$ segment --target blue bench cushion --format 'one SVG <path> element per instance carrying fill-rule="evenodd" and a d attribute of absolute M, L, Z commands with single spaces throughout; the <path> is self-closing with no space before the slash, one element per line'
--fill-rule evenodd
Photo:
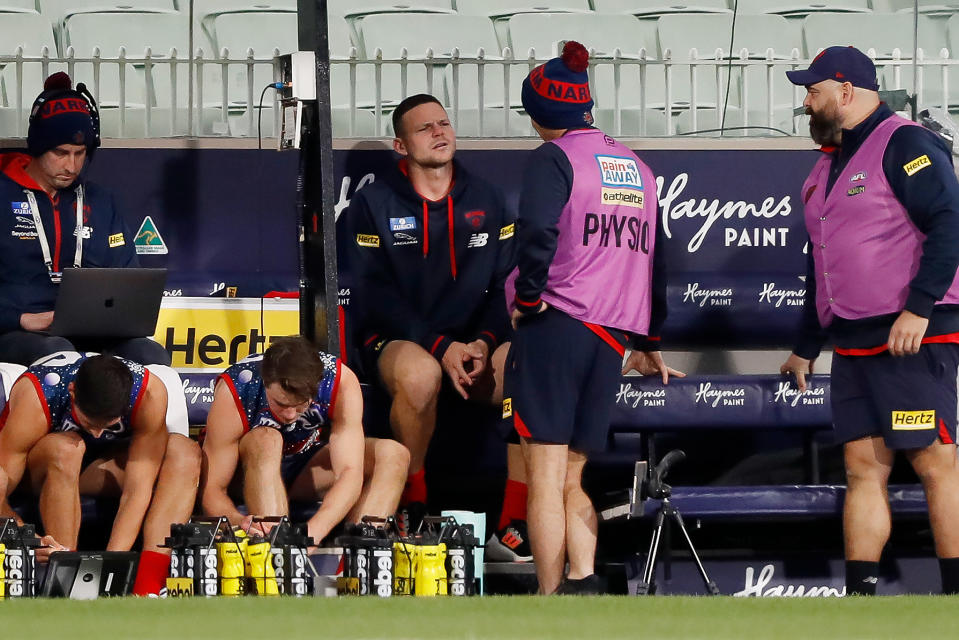
<path fill-rule="evenodd" d="M 671 502 L 687 518 L 716 519 L 798 517 L 837 517 L 841 516 L 846 487 L 833 485 L 767 485 L 763 486 L 735 486 L 713 487 L 701 486 L 673 487 Z M 924 515 L 927 511 L 925 498 L 921 485 L 890 485 L 889 490 L 889 501 L 893 513 L 903 515 Z M 651 500 L 646 505 L 646 515 L 653 514 L 659 505 L 659 501 Z"/>

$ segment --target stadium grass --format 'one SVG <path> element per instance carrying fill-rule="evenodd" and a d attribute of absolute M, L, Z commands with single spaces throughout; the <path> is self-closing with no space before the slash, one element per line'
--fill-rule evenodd
<path fill-rule="evenodd" d="M 129 598 L 84 602 L 50 599 L 0 602 L 0 617 L 5 637 L 114 640 L 133 638 L 174 640 L 179 638 L 236 639 L 334 638 L 341 640 L 384 638 L 389 640 L 479 638 L 529 639 L 550 638 L 696 638 L 749 640 L 763 638 L 823 638 L 829 640 L 848 638 L 914 638 L 942 636 L 954 628 L 956 599 L 942 596 L 913 596 L 835 599 L 743 599 L 727 597 L 541 597 L 516 596 L 457 599 L 378 598 L 260 598 L 152 600 Z"/>

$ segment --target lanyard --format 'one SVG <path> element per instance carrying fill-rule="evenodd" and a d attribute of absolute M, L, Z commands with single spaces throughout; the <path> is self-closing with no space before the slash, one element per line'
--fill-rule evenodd
<path fill-rule="evenodd" d="M 54 270 L 49 246 L 34 193 L 28 189 L 24 189 L 31 211 L 41 248 L 42 256 L 50 278 L 52 282 L 59 283 L 62 278 L 62 273 Z M 80 268 L 82 257 L 82 243 L 84 230 L 83 221 L 84 191 L 82 185 L 78 185 L 75 190 L 76 196 L 76 226 L 74 234 L 76 238 L 76 247 L 73 268 Z"/>

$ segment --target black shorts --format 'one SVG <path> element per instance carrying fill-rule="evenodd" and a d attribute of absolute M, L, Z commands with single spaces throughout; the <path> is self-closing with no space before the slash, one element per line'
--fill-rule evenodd
<path fill-rule="evenodd" d="M 916 355 L 894 357 L 886 353 L 870 356 L 847 356 L 835 354 L 832 362 L 831 383 L 832 411 L 836 442 L 843 443 L 869 436 L 882 436 L 889 449 L 911 449 L 928 447 L 938 439 L 944 443 L 954 444 L 956 440 L 957 410 L 957 375 L 959 371 L 959 344 L 924 344 Z"/>
<path fill-rule="evenodd" d="M 503 432 L 505 436 L 512 432 L 535 442 L 563 444 L 582 452 L 603 451 L 606 447 L 611 411 L 621 374 L 622 360 L 627 338 L 622 332 L 584 323 L 554 309 L 521 320 L 513 338 L 504 371 Z"/>
<path fill-rule="evenodd" d="M 95 438 L 85 431 L 80 431 L 79 434 L 85 445 L 85 449 L 81 465 L 81 471 L 84 470 L 97 460 L 107 460 L 115 458 L 129 450 L 132 438 L 128 437 L 117 439 L 99 439 Z"/>

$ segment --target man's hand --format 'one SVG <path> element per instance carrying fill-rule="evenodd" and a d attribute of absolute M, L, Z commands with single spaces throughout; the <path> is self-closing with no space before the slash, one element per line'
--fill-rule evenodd
<path fill-rule="evenodd" d="M 540 306 L 538 307 L 536 311 L 530 314 L 529 313 L 525 314 L 516 309 L 514 309 L 511 315 L 511 324 L 513 329 L 516 331 L 519 320 L 526 316 L 542 313 L 548 309 L 549 305 L 545 302 L 541 302 Z"/>
<path fill-rule="evenodd" d="M 266 538 L 269 532 L 275 524 L 274 523 L 258 522 L 254 522 L 254 515 L 245 515 L 239 525 L 242 530 L 246 532 L 249 537 L 261 537 Z"/>
<path fill-rule="evenodd" d="M 910 355 L 918 353 L 922 339 L 928 327 L 929 320 L 904 309 L 891 328 L 887 344 L 891 355 L 896 356 Z"/>
<path fill-rule="evenodd" d="M 20 317 L 20 324 L 23 329 L 29 331 L 43 331 L 49 328 L 53 321 L 54 317 L 54 311 L 38 313 L 23 313 Z"/>
<path fill-rule="evenodd" d="M 442 368 L 449 377 L 456 391 L 465 399 L 469 397 L 465 387 L 471 386 L 474 379 L 466 367 L 467 362 L 473 363 L 474 367 L 477 360 L 485 364 L 486 352 L 475 345 L 477 341 L 468 344 L 453 341 L 444 353 L 441 363 Z"/>
<path fill-rule="evenodd" d="M 786 375 L 791 374 L 795 377 L 799 391 L 806 392 L 806 377 L 807 373 L 811 375 L 813 372 L 815 359 L 809 360 L 792 353 L 784 364 L 780 367 L 780 373 Z"/>
<path fill-rule="evenodd" d="M 630 354 L 625 363 L 622 370 L 623 375 L 627 374 L 629 371 L 634 370 L 645 376 L 656 374 L 660 374 L 662 378 L 663 384 L 668 384 L 669 377 L 673 376 L 681 378 L 685 377 L 685 373 L 671 368 L 666 365 L 660 351 L 645 352 L 637 350 L 633 350 Z"/>
<path fill-rule="evenodd" d="M 42 564 L 48 563 L 51 553 L 62 551 L 70 551 L 67 547 L 58 543 L 51 535 L 45 535 L 40 539 L 41 545 L 36 549 L 35 553 L 36 561 Z"/>
<path fill-rule="evenodd" d="M 467 344 L 467 353 L 479 353 L 481 357 L 473 357 L 465 367 L 468 371 L 470 378 L 474 381 L 478 379 L 487 366 L 489 359 L 489 344 L 483 340 L 477 339 Z"/>

